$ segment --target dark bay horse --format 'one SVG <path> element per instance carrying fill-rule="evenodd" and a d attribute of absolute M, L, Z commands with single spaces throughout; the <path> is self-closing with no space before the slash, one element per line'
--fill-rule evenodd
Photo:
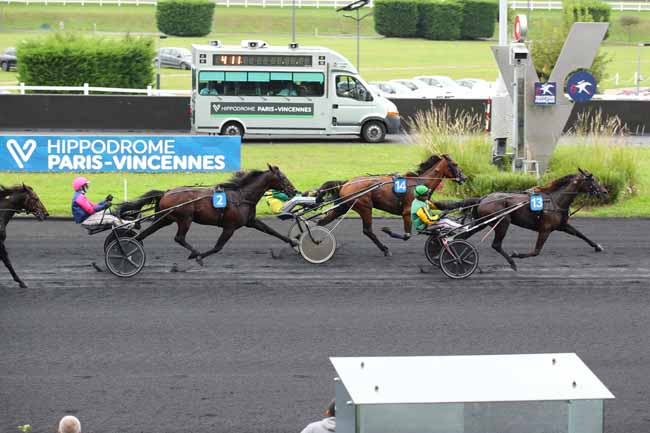
<path fill-rule="evenodd" d="M 421 163 L 416 171 L 411 171 L 401 175 L 360 176 L 346 181 L 328 181 L 319 188 L 319 200 L 328 195 L 335 198 L 351 197 L 369 187 L 382 183 L 386 184 L 360 196 L 356 202 L 352 201 L 348 206 L 341 206 L 330 211 L 319 221 L 318 225 L 326 225 L 347 212 L 351 208 L 360 215 L 363 225 L 363 233 L 372 240 L 379 249 L 387 256 L 391 255 L 389 248 L 378 239 L 372 230 L 372 209 L 376 208 L 394 215 L 401 215 L 404 223 L 404 235 L 391 234 L 389 230 L 383 229 L 392 236 L 405 240 L 410 239 L 411 229 L 411 205 L 414 198 L 414 190 L 415 186 L 422 184 L 427 186 L 431 191 L 435 190 L 443 179 L 451 179 L 459 183 L 463 183 L 467 179 L 457 164 L 449 155 L 433 155 Z M 407 192 L 399 195 L 394 192 L 394 185 L 392 181 L 394 177 L 402 177 L 407 179 Z"/>
<path fill-rule="evenodd" d="M 541 194 L 544 198 L 544 210 L 540 212 L 531 211 L 527 204 L 491 224 L 495 234 L 492 247 L 508 261 L 512 269 L 518 270 L 513 258 L 525 258 L 538 256 L 551 232 L 558 230 L 579 238 L 585 241 L 598 252 L 602 251 L 603 247 L 588 238 L 568 222 L 569 218 L 569 208 L 579 194 L 587 194 L 596 196 L 607 194 L 607 190 L 599 184 L 594 176 L 585 170 L 579 169 L 579 173 L 565 176 L 551 182 L 546 187 L 533 187 L 532 192 Z M 530 197 L 528 193 L 510 193 L 496 192 L 477 200 L 478 204 L 472 211 L 474 218 L 485 218 L 513 207 L 520 203 L 529 201 Z M 509 255 L 502 249 L 502 244 L 511 223 L 520 227 L 538 232 L 537 240 L 533 251 L 522 254 L 515 252 Z"/>
<path fill-rule="evenodd" d="M 9 258 L 5 245 L 7 225 L 12 218 L 17 213 L 23 213 L 34 214 L 39 221 L 43 221 L 49 215 L 45 207 L 37 195 L 32 188 L 24 184 L 11 187 L 4 187 L 0 185 L 0 258 L 11 274 L 15 282 L 17 282 L 21 288 L 28 288 L 16 273 Z"/>
<path fill-rule="evenodd" d="M 202 259 L 220 251 L 236 230 L 244 226 L 253 228 L 276 237 L 294 246 L 295 242 L 274 230 L 256 217 L 256 205 L 267 190 L 274 189 L 284 192 L 291 197 L 295 195 L 297 191 L 289 180 L 277 167 L 269 165 L 267 171 L 255 170 L 237 173 L 232 179 L 213 188 L 182 187 L 165 191 L 151 190 L 136 200 L 123 203 L 118 209 L 118 214 L 123 217 L 135 211 L 140 211 L 146 204 L 155 204 L 155 211 L 160 213 L 147 228 L 141 231 L 135 238 L 140 241 L 164 227 L 176 222 L 178 230 L 173 240 L 191 252 L 189 259 L 195 259 L 202 265 Z M 205 225 L 221 226 L 223 230 L 214 247 L 202 254 L 185 240 L 192 222 Z M 215 188 L 226 192 L 227 206 L 223 209 L 214 207 L 212 199 Z"/>

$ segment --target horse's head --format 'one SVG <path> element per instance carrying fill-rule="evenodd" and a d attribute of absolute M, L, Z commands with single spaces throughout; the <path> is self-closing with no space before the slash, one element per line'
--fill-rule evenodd
<path fill-rule="evenodd" d="M 588 194 L 592 196 L 600 196 L 607 195 L 608 193 L 607 189 L 598 183 L 597 179 L 589 172 L 578 167 L 579 173 L 576 178 L 579 185 L 579 191 Z"/>
<path fill-rule="evenodd" d="M 448 155 L 442 155 L 447 163 L 447 168 L 442 174 L 443 177 L 452 179 L 459 184 L 463 184 L 467 179 L 467 178 L 462 171 L 458 164 Z"/>
<path fill-rule="evenodd" d="M 28 185 L 22 184 L 22 192 L 24 195 L 23 201 L 19 205 L 26 211 L 35 215 L 39 221 L 43 221 L 49 214 L 47 210 L 34 190 Z"/>
<path fill-rule="evenodd" d="M 272 176 L 270 187 L 285 193 L 290 197 L 294 197 L 297 193 L 297 191 L 291 182 L 277 166 L 272 166 L 269 164 L 267 164 L 269 171 L 275 176 Z"/>

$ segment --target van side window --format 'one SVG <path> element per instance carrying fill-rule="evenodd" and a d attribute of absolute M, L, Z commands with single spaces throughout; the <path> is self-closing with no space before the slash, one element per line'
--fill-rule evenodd
<path fill-rule="evenodd" d="M 198 90 L 199 95 L 208 96 L 247 96 L 270 97 L 322 97 L 324 93 L 324 74 L 319 72 L 256 72 L 234 71 L 221 72 L 213 71 L 201 71 L 199 75 Z"/>
<path fill-rule="evenodd" d="M 360 101 L 372 101 L 373 99 L 371 94 L 367 90 L 355 77 L 346 75 L 340 75 L 336 77 L 336 92 L 337 96 L 341 97 L 354 99 Z"/>

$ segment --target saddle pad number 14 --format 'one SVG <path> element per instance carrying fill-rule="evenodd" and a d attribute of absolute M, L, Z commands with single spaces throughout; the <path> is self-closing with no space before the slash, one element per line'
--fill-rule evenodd
<path fill-rule="evenodd" d="M 530 210 L 535 212 L 542 211 L 544 207 L 544 201 L 543 196 L 538 194 L 535 194 L 530 196 Z"/>
<path fill-rule="evenodd" d="M 227 204 L 227 200 L 226 193 L 222 191 L 220 192 L 215 192 L 213 195 L 213 207 L 216 208 L 226 208 Z"/>
<path fill-rule="evenodd" d="M 397 193 L 406 193 L 407 191 L 407 183 L 406 179 L 402 178 L 395 178 L 394 181 L 394 192 Z"/>

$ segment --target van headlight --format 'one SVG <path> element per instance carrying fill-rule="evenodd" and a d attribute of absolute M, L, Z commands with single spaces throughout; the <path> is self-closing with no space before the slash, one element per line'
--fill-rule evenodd
<path fill-rule="evenodd" d="M 387 114 L 388 117 L 399 117 L 399 112 L 395 111 L 389 111 Z"/>

